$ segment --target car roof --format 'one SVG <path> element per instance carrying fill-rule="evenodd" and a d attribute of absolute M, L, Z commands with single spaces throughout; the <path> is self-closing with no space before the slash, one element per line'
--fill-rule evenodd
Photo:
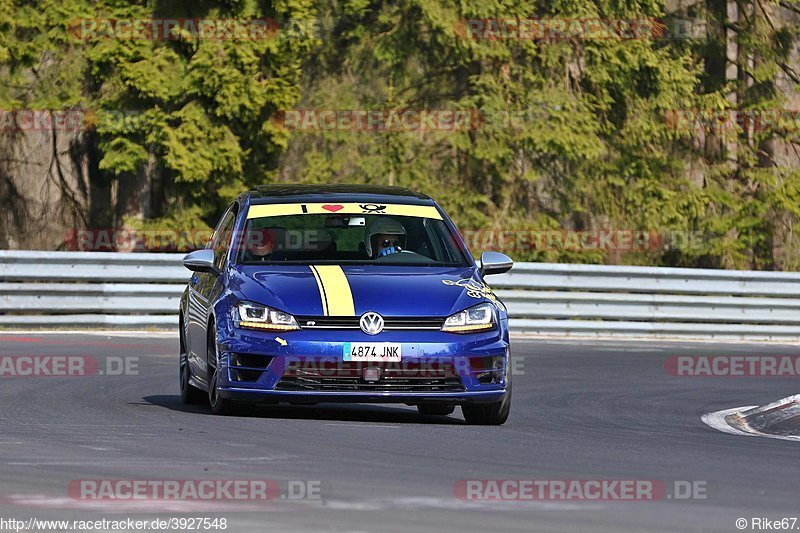
<path fill-rule="evenodd" d="M 361 184 L 274 184 L 258 186 L 247 192 L 252 204 L 277 203 L 285 203 L 291 201 L 307 201 L 372 202 L 429 205 L 433 204 L 433 200 L 426 195 L 414 192 L 403 187 Z"/>

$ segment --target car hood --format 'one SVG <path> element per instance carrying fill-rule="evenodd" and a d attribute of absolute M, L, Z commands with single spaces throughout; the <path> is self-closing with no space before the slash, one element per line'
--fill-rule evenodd
<path fill-rule="evenodd" d="M 265 266 L 238 266 L 230 270 L 229 287 L 242 299 L 276 308 L 298 316 L 344 315 L 340 310 L 348 308 L 349 295 L 352 294 L 352 312 L 356 317 L 370 310 L 385 316 L 431 316 L 443 317 L 486 300 L 491 293 L 477 278 L 475 268 L 449 267 L 372 266 L 312 267 L 304 265 L 269 265 Z M 325 313 L 323 303 L 329 305 L 329 312 Z"/>

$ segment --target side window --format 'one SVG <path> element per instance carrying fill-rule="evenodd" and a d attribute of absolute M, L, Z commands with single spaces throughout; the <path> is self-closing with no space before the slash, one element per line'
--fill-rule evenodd
<path fill-rule="evenodd" d="M 236 217 L 237 210 L 234 204 L 223 216 L 214 233 L 211 243 L 211 248 L 214 250 L 215 264 L 221 271 L 223 269 L 224 263 L 231 244 Z"/>

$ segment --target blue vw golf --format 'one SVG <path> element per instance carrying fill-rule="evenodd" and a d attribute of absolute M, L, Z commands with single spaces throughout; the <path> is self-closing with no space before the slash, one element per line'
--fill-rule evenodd
<path fill-rule="evenodd" d="M 253 403 L 398 402 L 416 406 L 421 414 L 448 415 L 459 405 L 468 424 L 504 424 L 510 412 L 511 386 L 508 317 L 505 307 L 483 280 L 485 275 L 509 271 L 513 261 L 504 255 L 486 251 L 477 265 L 452 222 L 431 198 L 397 187 L 354 185 L 275 185 L 258 187 L 241 195 L 226 209 L 207 247 L 188 254 L 183 263 L 193 274 L 180 302 L 180 392 L 184 403 L 208 402 L 215 414 L 234 414 Z"/>

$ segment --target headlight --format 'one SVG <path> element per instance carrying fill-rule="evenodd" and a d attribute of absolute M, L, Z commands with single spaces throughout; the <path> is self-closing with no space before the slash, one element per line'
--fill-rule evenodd
<path fill-rule="evenodd" d="M 493 305 L 489 303 L 484 303 L 452 315 L 446 319 L 442 327 L 442 331 L 458 333 L 465 333 L 493 329 L 496 324 L 496 318 L 495 309 Z"/>
<path fill-rule="evenodd" d="M 260 305 L 251 303 L 240 303 L 238 306 L 239 318 L 239 327 L 273 331 L 288 331 L 300 329 L 295 319 L 292 315 Z"/>

